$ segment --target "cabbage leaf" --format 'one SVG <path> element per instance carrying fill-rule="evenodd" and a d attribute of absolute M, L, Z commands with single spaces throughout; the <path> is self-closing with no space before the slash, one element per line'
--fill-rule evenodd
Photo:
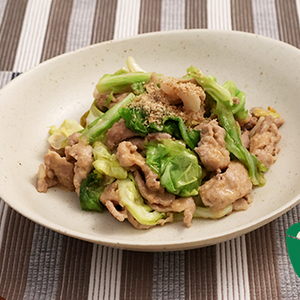
<path fill-rule="evenodd" d="M 101 175 L 105 175 L 118 179 L 123 179 L 127 178 L 127 172 L 124 168 L 120 166 L 118 159 L 117 159 L 115 154 L 111 154 L 107 147 L 103 144 L 98 141 L 94 143 L 93 148 L 93 152 L 94 160 L 93 165 L 96 171 Z"/>
<path fill-rule="evenodd" d="M 195 196 L 198 194 L 198 189 L 200 185 L 202 171 L 201 167 L 198 163 L 198 158 L 191 150 L 187 149 L 182 142 L 164 139 L 158 142 L 150 142 L 145 145 L 147 152 L 146 162 L 154 172 L 156 172 L 160 177 L 160 184 L 167 189 L 170 193 L 178 195 L 182 197 Z"/>

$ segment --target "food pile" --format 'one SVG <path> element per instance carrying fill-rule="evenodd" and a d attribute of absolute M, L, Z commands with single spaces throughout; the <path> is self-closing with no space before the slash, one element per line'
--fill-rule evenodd
<path fill-rule="evenodd" d="M 220 218 L 236 210 L 247 210 L 252 201 L 251 192 L 255 186 L 263 186 L 266 182 L 263 173 L 267 171 L 277 159 L 280 150 L 278 143 L 281 138 L 278 128 L 285 122 L 274 109 L 252 108 L 249 112 L 245 107 L 246 95 L 230 80 L 221 85 L 217 83 L 216 78 L 206 75 L 196 67 L 188 67 L 186 75 L 180 78 L 168 77 L 154 72 L 150 73 L 141 69 L 131 56 L 126 60 L 127 68 L 123 68 L 112 74 L 106 74 L 99 81 L 94 92 L 94 101 L 89 110 L 81 118 L 80 123 L 74 120 L 66 119 L 58 129 L 53 125 L 50 130 L 49 148 L 38 171 L 37 191 L 44 192 L 54 186 L 77 193 L 83 210 L 102 212 L 107 209 L 118 221 L 128 220 L 136 229 L 144 229 L 181 219 L 189 228 L 193 218 Z"/>

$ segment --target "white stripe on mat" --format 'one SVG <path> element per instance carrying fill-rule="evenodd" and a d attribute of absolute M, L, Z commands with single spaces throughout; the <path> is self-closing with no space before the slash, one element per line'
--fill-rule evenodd
<path fill-rule="evenodd" d="M 0 74 L 0 89 L 6 85 L 8 83 L 9 83 L 12 78 L 13 74 L 13 72 L 9 71 L 1 71 Z"/>
<path fill-rule="evenodd" d="M 5 11 L 6 5 L 8 1 L 9 0 L 4 0 L 0 1 L 0 25 L 1 25 Z"/>
<path fill-rule="evenodd" d="M 208 29 L 225 30 L 230 30 L 232 29 L 231 20 L 231 7 L 230 0 L 207 0 L 207 23 Z"/>
<path fill-rule="evenodd" d="M 300 0 L 295 0 L 296 2 L 296 7 L 297 9 L 298 21 L 300 25 Z"/>
<path fill-rule="evenodd" d="M 256 34 L 258 34 L 276 39 L 279 39 L 279 35 L 277 21 L 275 2 L 275 0 L 267 0 L 263 1 L 259 0 L 252 0 L 253 19 L 254 25 L 254 30 Z"/>
<path fill-rule="evenodd" d="M 247 261 L 246 246 L 245 237 L 244 235 L 234 239 L 216 245 L 217 274 L 218 288 L 218 299 L 227 300 L 237 300 L 239 299 L 250 300 L 250 294 L 248 272 Z"/>
<path fill-rule="evenodd" d="M 89 286 L 89 292 L 88 299 L 103 300 L 116 299 L 120 299 L 120 285 L 121 277 L 122 255 L 122 250 L 117 249 L 109 247 L 93 244 L 93 252 L 92 256 L 90 277 Z"/>
<path fill-rule="evenodd" d="M 183 0 L 162 0 L 161 9 L 161 31 L 173 30 L 177 30 L 184 29 L 185 27 L 185 1 Z"/>
<path fill-rule="evenodd" d="M 90 45 L 91 41 L 93 24 L 97 0 L 74 0 L 73 4 L 71 17 L 69 27 L 69 29 L 65 51 L 67 52 L 81 48 Z"/>
<path fill-rule="evenodd" d="M 129 1 L 123 0 L 118 0 L 116 13 L 116 17 L 114 35 L 114 39 L 118 39 L 137 35 L 138 33 L 139 24 L 140 4 L 141 6 L 140 0 L 133 0 Z"/>
<path fill-rule="evenodd" d="M 49 14 L 52 0 L 46 0 L 42 1 L 38 0 L 29 0 L 27 5 L 20 38 L 16 55 L 13 71 L 18 72 L 23 72 L 39 64 L 42 52 L 45 33 L 46 32 Z"/>

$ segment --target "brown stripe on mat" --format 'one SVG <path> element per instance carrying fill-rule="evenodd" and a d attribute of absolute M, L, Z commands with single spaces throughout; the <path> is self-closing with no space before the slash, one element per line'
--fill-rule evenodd
<path fill-rule="evenodd" d="M 20 37 L 27 4 L 28 0 L 8 0 L 3 17 L 3 20 L 0 29 L 0 53 L 5 55 L 0 55 L 0 71 L 12 71 L 13 69 L 16 54 Z"/>
<path fill-rule="evenodd" d="M 62 251 L 61 261 L 58 284 L 57 293 L 57 299 L 65 299 L 80 300 L 88 298 L 89 283 L 91 263 L 92 256 L 93 244 L 91 243 L 68 237 L 65 237 L 63 246 Z"/>
<path fill-rule="evenodd" d="M 115 20 L 116 14 L 117 0 L 97 0 L 96 8 L 94 17 L 94 21 L 91 40 L 91 44 L 97 43 L 113 39 L 114 34 L 114 30 Z"/>
<path fill-rule="evenodd" d="M 154 1 L 141 0 L 140 12 L 139 23 L 139 28 L 138 32 L 139 34 L 144 33 L 158 31 L 160 30 L 161 16 L 161 10 L 162 0 L 152 0 Z"/>
<path fill-rule="evenodd" d="M 0 254 L 0 295 L 6 299 L 15 299 L 13 300 L 23 299 L 26 286 L 30 256 L 35 224 L 28 219 L 22 216 L 15 211 L 8 207 L 5 225 L 4 226 L 4 232 Z M 13 286 L 12 283 L 18 283 L 18 286 Z"/>
<path fill-rule="evenodd" d="M 282 0 L 275 0 L 276 9 L 279 34 L 279 38 L 283 41 L 288 43 L 296 47 L 300 48 L 300 31 L 296 5 L 295 0 L 288 0 L 290 1 Z"/>
<path fill-rule="evenodd" d="M 240 0 L 231 0 L 231 16 L 232 28 L 233 30 L 244 31 L 253 33 L 254 31 L 253 14 L 252 5 L 252 1 L 250 0 L 238 1 Z"/>
<path fill-rule="evenodd" d="M 205 0 L 186 0 L 185 3 L 185 27 L 186 29 L 207 28 L 207 1 Z"/>
<path fill-rule="evenodd" d="M 185 251 L 185 299 L 217 299 L 217 289 L 216 256 L 216 246 L 210 246 L 202 248 L 193 250 Z"/>
<path fill-rule="evenodd" d="M 246 242 L 249 280 L 250 292 L 250 299 L 275 299 L 279 300 L 282 299 L 278 262 L 277 256 L 274 226 L 274 222 L 269 224 L 246 235 Z"/>
<path fill-rule="evenodd" d="M 124 249 L 122 257 L 122 267 L 120 293 L 120 300 L 143 299 L 152 299 L 152 292 L 153 270 L 153 260 L 154 254 L 155 253 L 126 251 Z"/>
<path fill-rule="evenodd" d="M 57 0 L 52 0 L 50 11 L 47 29 L 44 42 L 43 49 L 41 57 L 41 62 L 61 54 L 65 52 L 68 31 L 71 14 L 72 12 L 73 0 L 67 0 L 63 1 Z"/>

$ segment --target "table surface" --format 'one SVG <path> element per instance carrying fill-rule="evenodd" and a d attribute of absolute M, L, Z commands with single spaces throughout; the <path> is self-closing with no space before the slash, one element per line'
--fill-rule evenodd
<path fill-rule="evenodd" d="M 172 252 L 135 252 L 107 247 L 71 238 L 55 232 L 34 223 L 16 212 L 0 198 L 0 299 L 12 300 L 23 299 L 203 299 L 300 299 L 300 279 L 294 271 L 289 259 L 285 242 L 285 232 L 291 225 L 300 221 L 300 205 L 267 225 L 247 234 L 213 246 L 193 250 Z M 17 75 L 54 56 L 95 43 L 154 31 L 199 28 L 246 31 L 266 36 L 283 41 L 300 48 L 300 0 L 294 0 L 163 0 L 65 0 L 0 0 L 0 88 Z"/>

